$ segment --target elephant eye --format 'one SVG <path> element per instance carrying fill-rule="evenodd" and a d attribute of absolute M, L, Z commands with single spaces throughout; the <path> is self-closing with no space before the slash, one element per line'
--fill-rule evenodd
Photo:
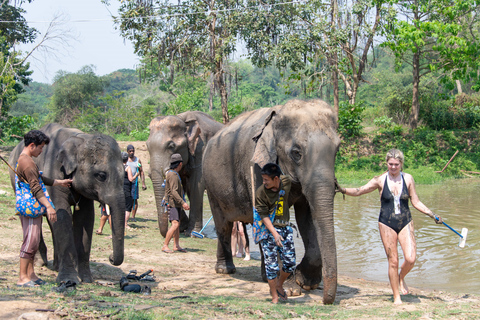
<path fill-rule="evenodd" d="M 291 149 L 290 153 L 290 157 L 297 163 L 301 160 L 302 156 L 301 150 L 299 146 L 295 146 Z"/>
<path fill-rule="evenodd" d="M 94 177 L 99 181 L 102 182 L 106 181 L 107 177 L 107 173 L 105 172 L 99 171 L 101 172 L 94 173 Z"/>
<path fill-rule="evenodd" d="M 172 141 L 171 141 L 167 144 L 167 148 L 171 150 L 174 150 L 176 146 L 174 142 Z"/>

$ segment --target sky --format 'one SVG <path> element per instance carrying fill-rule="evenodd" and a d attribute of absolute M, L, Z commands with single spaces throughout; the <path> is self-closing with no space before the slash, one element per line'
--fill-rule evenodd
<path fill-rule="evenodd" d="M 43 34 L 36 37 L 40 39 L 47 28 L 49 23 L 55 15 L 62 14 L 65 24 L 61 27 L 65 30 L 71 30 L 73 36 L 68 37 L 69 47 L 52 42 L 56 54 L 44 55 L 40 51 L 27 60 L 30 64 L 30 69 L 34 71 L 31 77 L 35 82 L 50 83 L 58 70 L 62 70 L 74 73 L 78 71 L 85 65 L 94 65 L 96 74 L 101 76 L 122 68 L 135 69 L 139 63 L 139 59 L 133 52 L 133 45 L 127 40 L 123 40 L 118 30 L 115 30 L 110 12 L 116 16 L 119 1 L 115 0 L 110 1 L 111 5 L 107 7 L 98 0 L 35 0 L 30 3 L 24 3 L 21 7 L 27 11 L 24 16 L 30 27 L 34 27 Z M 28 51 L 36 45 L 30 44 L 19 47 L 23 51 Z"/>

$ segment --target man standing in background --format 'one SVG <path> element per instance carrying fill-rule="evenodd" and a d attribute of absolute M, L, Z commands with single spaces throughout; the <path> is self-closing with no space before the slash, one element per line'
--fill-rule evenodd
<path fill-rule="evenodd" d="M 138 172 L 140 173 L 140 177 L 142 182 L 142 191 L 147 189 L 145 182 L 145 177 L 140 159 L 135 156 L 135 147 L 131 144 L 127 146 L 128 159 L 127 164 L 131 169 L 133 177 Z M 133 206 L 131 214 L 132 219 L 135 223 L 136 219 L 135 218 L 138 207 L 139 191 L 138 180 L 138 176 L 132 183 L 132 190 Z"/>

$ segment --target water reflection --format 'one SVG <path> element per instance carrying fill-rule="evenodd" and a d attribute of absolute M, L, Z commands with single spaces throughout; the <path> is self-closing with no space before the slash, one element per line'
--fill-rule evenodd
<path fill-rule="evenodd" d="M 435 224 L 432 219 L 419 212 L 410 205 L 414 222 L 417 245 L 417 262 L 406 278 L 407 284 L 413 287 L 453 291 L 455 292 L 480 294 L 480 274 L 477 269 L 477 258 L 480 253 L 479 234 L 477 226 L 477 217 L 480 217 L 480 179 L 453 180 L 440 185 L 416 185 L 417 193 L 421 201 L 434 212 L 441 216 L 448 224 L 459 232 L 464 227 L 469 229 L 465 249 L 458 248 L 459 237 L 445 226 Z M 359 278 L 388 282 L 387 268 L 388 264 L 378 230 L 378 218 L 380 203 L 378 191 L 359 197 L 347 197 L 344 202 L 341 194 L 337 195 L 335 201 L 335 230 L 339 273 Z M 301 238 L 296 238 L 297 258 L 300 262 L 304 254 Z M 251 236 L 251 229 L 249 228 L 252 257 L 259 259 L 258 246 L 254 245 Z M 210 237 L 215 237 L 213 220 L 203 233 Z M 210 216 L 211 212 L 205 212 L 205 222 Z M 399 246 L 400 263 L 404 260 Z"/>

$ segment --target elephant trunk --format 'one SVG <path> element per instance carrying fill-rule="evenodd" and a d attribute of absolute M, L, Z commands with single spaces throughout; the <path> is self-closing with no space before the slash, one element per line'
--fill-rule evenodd
<path fill-rule="evenodd" d="M 323 185 L 317 185 L 312 189 L 313 197 L 307 196 L 311 211 L 314 228 L 316 235 L 316 239 L 321 256 L 321 261 L 313 262 L 318 266 L 322 266 L 323 290 L 323 300 L 324 304 L 332 304 L 336 298 L 337 280 L 337 261 L 336 246 L 334 230 L 334 220 L 333 213 L 334 205 L 333 201 L 334 197 L 334 188 L 332 183 L 332 187 Z"/>
<path fill-rule="evenodd" d="M 124 243 L 125 221 L 125 199 L 123 189 L 121 195 L 117 197 L 114 201 L 109 201 L 105 202 L 110 206 L 112 236 L 112 240 L 113 252 L 111 256 L 110 254 L 109 260 L 111 264 L 117 266 L 123 263 L 124 257 Z"/>
<path fill-rule="evenodd" d="M 156 204 L 158 219 L 158 224 L 161 235 L 165 237 L 168 230 L 168 214 L 165 209 L 165 207 L 161 205 L 165 192 L 165 188 L 163 184 L 164 182 L 164 176 L 162 170 L 156 170 L 152 169 L 151 176 Z"/>

